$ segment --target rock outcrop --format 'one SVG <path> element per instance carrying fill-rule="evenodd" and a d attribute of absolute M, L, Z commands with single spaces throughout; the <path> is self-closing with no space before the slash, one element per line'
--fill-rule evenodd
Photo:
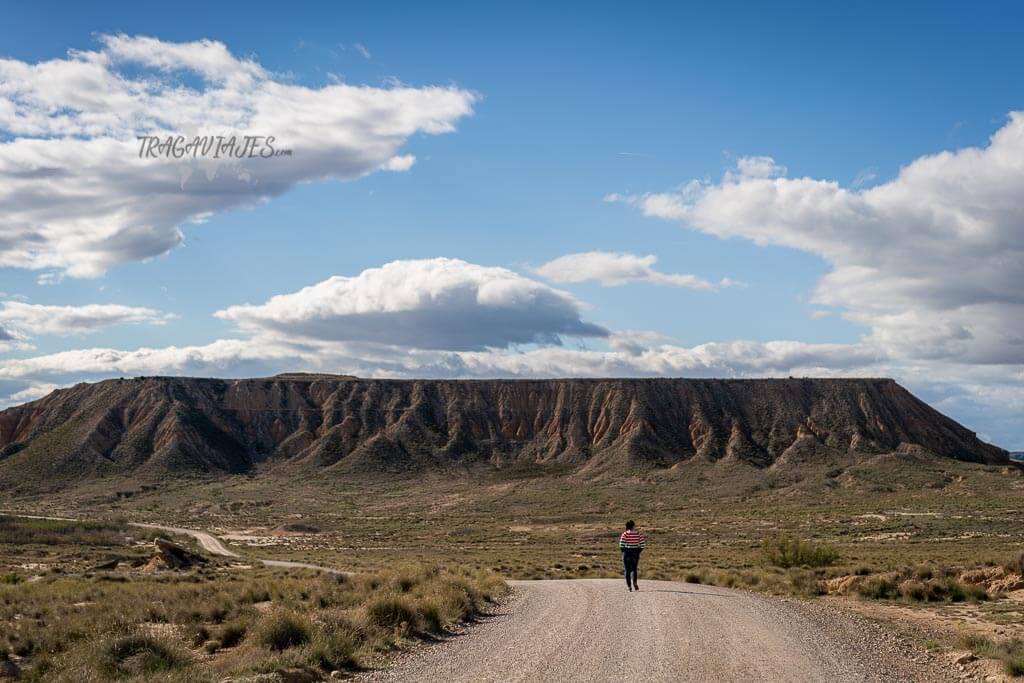
<path fill-rule="evenodd" d="M 288 375 L 270 378 L 239 380 L 157 377 L 111 380 L 59 390 L 41 399 L 0 412 L 0 485 L 35 481 L 57 486 L 89 477 L 122 474 L 163 476 L 168 473 L 238 473 L 291 468 L 349 468 L 382 472 L 475 464 L 562 463 L 579 469 L 636 466 L 665 467 L 688 459 L 737 459 L 759 467 L 812 456 L 819 450 L 869 454 L 914 451 L 976 463 L 1009 464 L 1006 451 L 977 440 L 975 434 L 921 401 L 890 379 L 755 379 L 375 380 L 323 375 Z"/>
<path fill-rule="evenodd" d="M 154 542 L 155 553 L 148 563 L 144 567 L 144 571 L 173 570 L 183 570 L 206 564 L 206 558 L 166 539 L 157 537 Z"/>

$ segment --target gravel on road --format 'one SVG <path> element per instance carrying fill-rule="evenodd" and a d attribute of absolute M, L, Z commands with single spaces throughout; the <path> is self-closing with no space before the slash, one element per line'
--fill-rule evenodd
<path fill-rule="evenodd" d="M 958 679 L 940 662 L 931 660 L 869 620 L 800 601 L 772 598 L 710 586 L 658 581 L 642 581 L 640 592 L 628 593 L 621 581 L 606 579 L 512 581 L 512 595 L 490 616 L 438 644 L 419 648 L 398 658 L 390 669 L 368 672 L 357 678 L 375 681 L 476 681 L 859 681 L 948 681 Z"/>

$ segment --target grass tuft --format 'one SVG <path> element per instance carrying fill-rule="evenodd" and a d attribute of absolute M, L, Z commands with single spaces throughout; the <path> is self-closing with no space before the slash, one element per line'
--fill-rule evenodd
<path fill-rule="evenodd" d="M 978 656 L 996 660 L 1002 662 L 1006 674 L 1013 677 L 1024 676 L 1024 640 L 1017 638 L 997 642 L 986 637 L 975 634 L 969 634 L 960 637 L 960 645 L 970 650 Z"/>
<path fill-rule="evenodd" d="M 180 654 L 175 647 L 152 635 L 138 633 L 130 635 L 115 637 L 100 642 L 95 657 L 95 668 L 104 675 L 113 678 L 140 676 L 149 676 L 182 668 L 187 663 L 185 657 Z"/>
<path fill-rule="evenodd" d="M 767 539 L 762 543 L 761 554 L 763 560 L 766 564 L 783 568 L 798 567 L 823 567 L 831 564 L 838 559 L 838 553 L 831 547 L 818 544 L 791 536 L 782 535 Z"/>
<path fill-rule="evenodd" d="M 256 641 L 271 650 L 280 651 L 304 645 L 310 640 L 312 628 L 310 623 L 305 617 L 293 612 L 278 610 L 265 615 L 256 626 Z"/>
<path fill-rule="evenodd" d="M 374 599 L 367 605 L 366 610 L 367 617 L 371 624 L 382 629 L 406 631 L 415 626 L 417 614 L 415 608 L 407 598 L 396 595 L 386 595 Z"/>

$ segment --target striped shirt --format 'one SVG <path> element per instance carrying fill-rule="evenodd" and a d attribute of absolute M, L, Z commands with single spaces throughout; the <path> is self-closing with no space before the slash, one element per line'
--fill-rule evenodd
<path fill-rule="evenodd" d="M 646 543 L 646 539 L 644 535 L 635 530 L 627 530 L 620 535 L 619 544 L 620 550 L 633 549 L 643 549 Z"/>

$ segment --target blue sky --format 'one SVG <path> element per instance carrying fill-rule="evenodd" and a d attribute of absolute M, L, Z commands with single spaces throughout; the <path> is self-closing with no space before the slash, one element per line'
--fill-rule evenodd
<path fill-rule="evenodd" d="M 46 2 L 7 8 L 0 32 L 0 58 L 27 65 L 68 59 L 68 50 L 104 52 L 101 36 L 154 37 L 165 45 L 217 40 L 236 58 L 262 66 L 268 80 L 316 91 L 340 82 L 379 89 L 444 87 L 473 98 L 468 113 L 450 117 L 451 131 L 436 135 L 422 127 L 404 136 L 393 152 L 416 157 L 412 169 L 397 172 L 368 167 L 351 176 L 295 171 L 281 193 L 231 202 L 198 225 L 183 223 L 184 244 L 161 250 L 148 245 L 143 258 L 112 257 L 81 277 L 70 273 L 69 242 L 56 240 L 49 258 L 0 257 L 0 299 L 27 305 L 0 322 L 12 338 L 0 360 L 46 359 L 0 370 L 0 394 L 22 398 L 72 381 L 138 372 L 239 375 L 249 370 L 296 369 L 311 357 L 300 354 L 191 361 L 101 362 L 52 356 L 71 350 L 207 347 L 225 339 L 277 344 L 287 324 L 266 311 L 213 315 L 243 304 L 258 305 L 336 276 L 353 277 L 392 262 L 445 258 L 514 272 L 530 297 L 541 286 L 571 295 L 580 319 L 606 329 L 609 336 L 560 336 L 561 350 L 621 353 L 612 341 L 625 330 L 660 334 L 643 360 L 554 357 L 549 328 L 538 322 L 536 344 L 501 338 L 473 352 L 502 358 L 423 357 L 416 348 L 353 348 L 366 339 L 342 331 L 361 325 L 347 309 L 296 334 L 316 343 L 342 343 L 316 356 L 331 370 L 404 375 L 635 374 L 891 374 L 942 409 L 1001 445 L 1024 450 L 1024 370 L 1013 278 L 1019 276 L 1023 226 L 1016 205 L 991 224 L 985 250 L 945 223 L 911 228 L 900 219 L 932 202 L 919 184 L 893 186 L 901 207 L 882 197 L 866 209 L 884 215 L 881 242 L 857 241 L 867 228 L 854 222 L 836 227 L 829 243 L 803 249 L 799 211 L 789 208 L 773 233 L 755 220 L 767 210 L 755 203 L 737 224 L 711 195 L 789 181 L 793 192 L 814 192 L 798 181 L 833 182 L 852 194 L 899 181 L 899 171 L 927 154 L 985 147 L 1022 103 L 1018 28 L 1024 11 L 1013 4 L 902 3 L 896 8 L 789 3 L 779 6 L 588 3 L 520 3 L 483 8 L 477 3 L 249 5 L 244 12 L 188 2 L 164 9 L 113 2 L 98 8 Z M 743 285 L 695 289 L 637 277 L 607 287 L 593 266 L 575 280 L 544 278 L 535 270 L 561 256 L 594 252 L 656 257 L 658 273 L 687 274 L 714 284 L 726 277 Z M 967 268 L 953 287 L 942 286 L 943 258 L 927 273 L 890 265 L 912 253 L 915 239 L 971 253 L 978 272 L 1000 254 L 1009 262 L 991 283 Z M 83 307 L 91 304 L 150 310 L 125 318 L 103 308 L 94 324 L 41 327 L 48 306 Z M 33 131 L 3 120 L 0 109 L 0 139 L 14 159 L 12 143 L 27 139 L 130 137 L 130 132 Z M 117 72 L 129 79 L 142 67 L 181 88 L 210 89 L 196 73 L 135 62 L 122 56 Z M 700 199 L 683 213 L 657 210 L 647 198 L 682 198 L 677 188 L 692 180 L 703 181 Z M 878 308 L 864 282 L 924 283 Z M 801 351 L 778 358 L 778 349 L 694 348 L 737 343 L 799 342 Z M 766 175 L 733 176 L 741 159 L 774 159 Z M 876 276 L 820 285 L 830 271 L 878 268 Z M 433 270 L 415 267 L 398 276 L 399 286 L 420 287 Z M 967 163 L 928 171 L 956 185 Z M 871 254 L 903 239 L 912 245 L 873 263 Z M 65 102 L 36 104 L 51 115 L 75 100 L 73 79 Z M 999 196 L 963 200 L 970 206 L 1005 207 Z M 682 363 L 653 358 L 657 349 L 675 359 L 674 347 L 692 354 Z M 946 290 L 972 290 L 984 291 L 965 305 Z M 452 274 L 459 284 L 495 275 Z M 467 327 L 493 320 L 467 311 Z M 915 295 L 930 302 L 916 320 Z M 358 297 L 356 285 L 328 295 Z M 420 359 L 410 365 L 395 360 L 404 351 Z M 507 355 L 545 353 L 514 364 Z M 848 256 L 845 243 L 857 243 L 857 257 Z M 748 200 L 729 194 L 731 207 Z"/>

